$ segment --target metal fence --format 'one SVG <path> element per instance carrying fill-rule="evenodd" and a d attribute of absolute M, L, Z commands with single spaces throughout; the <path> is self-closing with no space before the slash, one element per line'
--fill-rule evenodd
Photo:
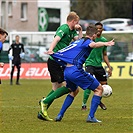
<path fill-rule="evenodd" d="M 21 40 L 19 41 L 24 44 L 25 50 L 25 57 L 22 61 L 22 62 L 33 63 L 31 62 L 37 63 L 42 62 L 46 62 L 49 56 L 44 53 L 46 52 L 49 47 L 51 42 L 52 42 L 55 32 L 11 32 L 9 36 L 9 41 L 5 42 L 3 46 L 3 50 L 1 53 L 0 57 L 0 61 L 5 63 L 9 63 L 7 51 L 11 43 L 12 44 L 15 40 L 15 36 L 18 35 L 19 35 Z M 110 62 L 129 62 L 133 61 L 133 31 L 103 31 L 103 36 L 108 40 L 115 39 L 115 45 L 107 48 L 107 52 Z M 85 32 L 84 33 L 85 35 Z"/>

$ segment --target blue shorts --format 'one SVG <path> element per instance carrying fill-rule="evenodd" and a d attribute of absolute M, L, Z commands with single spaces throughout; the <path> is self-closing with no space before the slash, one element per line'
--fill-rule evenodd
<path fill-rule="evenodd" d="M 81 68 L 77 68 L 76 66 L 72 66 L 70 67 L 66 67 L 64 71 L 65 81 L 66 79 L 67 87 L 69 88 L 73 91 L 74 91 L 76 90 L 78 86 L 84 90 L 87 89 L 91 89 L 93 92 L 99 85 L 99 84 L 98 80 L 93 77 L 93 76 L 86 72 Z"/>

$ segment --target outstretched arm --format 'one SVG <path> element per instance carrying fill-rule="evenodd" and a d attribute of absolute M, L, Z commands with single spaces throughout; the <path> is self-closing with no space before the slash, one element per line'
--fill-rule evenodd
<path fill-rule="evenodd" d="M 114 39 L 108 42 L 95 42 L 97 43 L 93 42 L 88 45 L 92 48 L 96 48 L 104 46 L 113 46 L 115 44 Z"/>

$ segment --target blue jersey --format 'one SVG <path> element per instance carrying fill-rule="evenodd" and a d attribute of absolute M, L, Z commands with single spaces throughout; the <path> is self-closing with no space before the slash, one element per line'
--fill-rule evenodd
<path fill-rule="evenodd" d="M 1 40 L 0 43 L 0 53 L 2 49 L 2 45 L 3 47 Z"/>
<path fill-rule="evenodd" d="M 68 46 L 60 50 L 52 55 L 57 62 L 64 65 L 65 64 L 69 63 L 70 64 L 77 66 L 79 68 L 81 68 L 84 63 L 86 59 L 89 55 L 92 49 L 89 45 L 91 42 L 94 42 L 88 38 L 82 38 L 82 39 L 75 41 Z"/>

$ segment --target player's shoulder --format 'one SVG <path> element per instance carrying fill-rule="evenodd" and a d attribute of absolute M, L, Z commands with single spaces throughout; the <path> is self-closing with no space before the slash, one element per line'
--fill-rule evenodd
<path fill-rule="evenodd" d="M 59 27 L 64 28 L 68 28 L 70 27 L 66 24 L 63 24 Z"/>
<path fill-rule="evenodd" d="M 23 43 L 20 43 L 18 44 L 23 46 Z"/>
<path fill-rule="evenodd" d="M 11 46 L 12 47 L 16 45 L 16 43 L 12 43 Z"/>
<path fill-rule="evenodd" d="M 101 40 L 105 42 L 109 41 L 103 36 L 101 36 Z"/>
<path fill-rule="evenodd" d="M 64 33 L 62 34 L 68 34 L 70 30 L 69 31 L 69 26 L 66 24 L 64 24 L 59 27 L 58 28 L 56 32 L 56 34 Z"/>
<path fill-rule="evenodd" d="M 57 31 L 61 29 L 63 30 L 68 29 L 69 29 L 68 25 L 67 24 L 63 24 L 59 27 L 58 27 Z"/>

